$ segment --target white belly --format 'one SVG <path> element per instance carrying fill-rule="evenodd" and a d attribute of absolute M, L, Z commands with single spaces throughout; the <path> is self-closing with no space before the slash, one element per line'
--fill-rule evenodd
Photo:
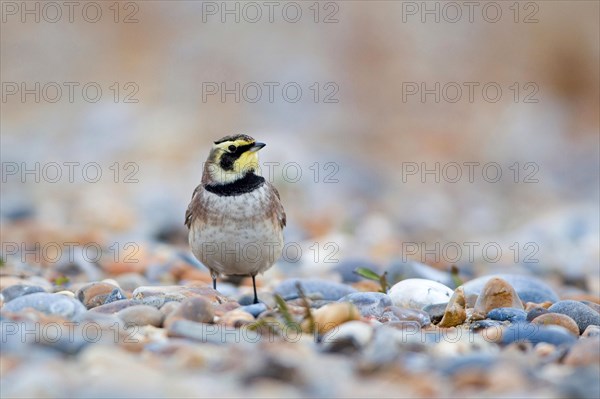
<path fill-rule="evenodd" d="M 191 226 L 189 239 L 193 254 L 208 268 L 218 274 L 232 275 L 236 274 L 245 275 L 255 275 L 262 272 L 271 267 L 280 256 L 283 246 L 283 235 L 277 221 L 272 218 L 271 213 L 266 209 L 269 199 L 266 187 L 262 187 L 252 192 L 236 196 L 222 197 L 212 193 L 205 191 L 202 196 L 203 207 L 209 216 L 206 221 L 197 221 Z"/>

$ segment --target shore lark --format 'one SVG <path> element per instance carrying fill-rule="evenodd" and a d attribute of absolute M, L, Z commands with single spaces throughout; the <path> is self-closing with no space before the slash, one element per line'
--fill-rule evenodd
<path fill-rule="evenodd" d="M 277 189 L 260 175 L 258 164 L 258 151 L 266 145 L 258 142 L 248 135 L 234 135 L 224 137 L 214 143 L 204 167 L 201 183 L 194 191 L 185 215 L 185 224 L 189 230 L 189 242 L 193 255 L 210 270 L 215 290 L 217 278 L 221 275 L 248 275 L 252 277 L 254 292 L 254 303 L 258 303 L 255 278 L 257 274 L 269 269 L 281 255 L 283 244 L 283 229 L 286 224 L 286 217 Z"/>

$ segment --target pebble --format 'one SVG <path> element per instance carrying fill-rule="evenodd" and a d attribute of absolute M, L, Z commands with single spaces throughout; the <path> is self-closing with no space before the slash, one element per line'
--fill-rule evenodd
<path fill-rule="evenodd" d="M 158 308 L 159 308 L 163 307 L 166 303 L 174 301 L 173 299 L 168 297 L 157 295 L 155 296 L 150 296 L 141 298 L 139 297 L 134 299 L 142 304 L 152 306 Z M 183 300 L 183 297 L 179 299 Z"/>
<path fill-rule="evenodd" d="M 240 307 L 241 306 L 237 303 L 232 301 L 233 302 L 226 302 L 215 306 L 214 308 L 215 316 L 220 317 L 226 313 L 230 311 Z"/>
<path fill-rule="evenodd" d="M 600 313 L 600 304 L 599 304 L 595 302 L 584 300 L 580 301 L 580 302 L 588 306 L 592 309 L 599 313 Z"/>
<path fill-rule="evenodd" d="M 322 349 L 327 352 L 346 353 L 353 353 L 363 348 L 369 343 L 373 336 L 373 328 L 369 325 L 360 321 L 350 321 L 343 324 L 336 329 L 330 331 L 324 335 L 321 341 Z"/>
<path fill-rule="evenodd" d="M 428 314 L 424 311 L 415 309 L 401 308 L 394 306 L 390 306 L 385 309 L 380 319 L 381 322 L 386 323 L 395 327 L 402 327 L 403 324 L 410 324 L 414 325 L 415 323 L 420 327 L 424 327 L 430 325 L 431 321 Z"/>
<path fill-rule="evenodd" d="M 563 363 L 570 366 L 583 367 L 594 366 L 598 367 L 600 364 L 600 338 L 596 337 L 589 338 L 581 339 L 572 346 L 564 359 Z"/>
<path fill-rule="evenodd" d="M 255 317 L 250 313 L 245 311 L 241 308 L 237 308 L 228 312 L 224 314 L 219 318 L 218 323 L 227 326 L 236 328 L 240 328 L 241 326 L 249 324 L 255 322 Z"/>
<path fill-rule="evenodd" d="M 527 317 L 527 313 L 524 310 L 512 308 L 497 308 L 490 311 L 487 316 L 489 319 L 501 321 L 518 322 L 526 321 Z"/>
<path fill-rule="evenodd" d="M 448 305 L 448 303 L 441 303 L 437 304 L 434 304 L 428 305 L 423 308 L 423 311 L 427 312 L 429 315 L 432 324 L 438 324 L 442 319 L 444 315 L 446 309 Z"/>
<path fill-rule="evenodd" d="M 513 287 L 506 281 L 497 277 L 493 277 L 488 280 L 482 289 L 476 302 L 474 307 L 473 320 L 485 318 L 492 309 L 501 308 L 513 308 L 523 310 L 523 305 L 519 297 Z"/>
<path fill-rule="evenodd" d="M 456 378 L 458 374 L 465 373 L 469 373 L 473 374 L 482 370 L 488 370 L 495 364 L 495 358 L 489 354 L 483 353 L 473 353 L 458 357 L 450 357 L 446 359 L 437 366 L 442 374 Z"/>
<path fill-rule="evenodd" d="M 45 292 L 45 291 L 42 287 L 33 285 L 18 284 L 7 287 L 0 292 L 5 303 L 9 302 L 14 299 L 21 296 L 32 294 L 32 293 Z"/>
<path fill-rule="evenodd" d="M 503 329 L 501 336 L 501 342 L 505 345 L 516 342 L 530 342 L 535 345 L 540 342 L 545 342 L 556 346 L 565 345 L 571 345 L 577 341 L 577 337 L 565 328 L 558 326 L 539 326 L 526 323 L 514 323 Z"/>
<path fill-rule="evenodd" d="M 339 302 L 349 302 L 356 306 L 363 317 L 370 317 L 379 318 L 384 311 L 386 307 L 392 306 L 392 302 L 388 295 L 376 292 L 357 292 L 345 296 L 339 299 Z"/>
<path fill-rule="evenodd" d="M 18 297 L 5 304 L 1 310 L 15 313 L 27 308 L 31 308 L 50 315 L 56 315 L 71 319 L 86 311 L 86 308 L 78 301 L 72 298 L 67 297 L 63 295 L 38 292 L 36 293 Z"/>
<path fill-rule="evenodd" d="M 353 320 L 360 320 L 360 313 L 356 306 L 350 303 L 342 302 L 331 303 L 313 311 L 312 313 L 314 321 L 314 329 L 321 334 L 323 334 L 344 323 Z M 311 332 L 309 320 L 305 320 L 302 324 L 303 331 L 307 332 Z"/>
<path fill-rule="evenodd" d="M 581 302 L 570 300 L 566 300 L 557 302 L 549 308 L 549 312 L 564 314 L 572 318 L 577 324 L 579 328 L 579 332 L 582 334 L 589 325 L 600 325 L 600 314 Z"/>
<path fill-rule="evenodd" d="M 207 300 L 201 297 L 191 297 L 193 298 L 188 298 L 182 301 L 178 307 L 170 314 L 164 324 L 168 324 L 178 319 L 184 319 L 201 323 L 212 323 L 215 317 L 213 305 Z M 163 306 L 164 308 L 168 303 Z"/>
<path fill-rule="evenodd" d="M 76 291 L 75 296 L 89 309 L 108 303 L 109 303 L 127 298 L 120 288 L 112 284 L 104 282 L 92 282 L 81 287 Z"/>
<path fill-rule="evenodd" d="M 565 373 L 566 375 L 556 383 L 556 387 L 558 391 L 555 397 L 560 398 L 596 399 L 600 397 L 600 378 L 598 378 L 598 374 L 599 370 L 597 365 L 593 365 L 589 367 L 579 367 L 570 373 Z"/>
<path fill-rule="evenodd" d="M 558 325 L 564 327 L 575 335 L 579 335 L 580 333 L 579 328 L 576 322 L 570 317 L 566 315 L 557 313 L 546 313 L 539 316 L 532 320 L 532 324 L 543 325 Z"/>
<path fill-rule="evenodd" d="M 266 304 L 262 303 L 257 303 L 259 304 L 253 304 L 240 307 L 240 309 L 252 315 L 256 318 L 262 313 L 266 311 L 268 309 L 267 308 Z"/>
<path fill-rule="evenodd" d="M 402 332 L 396 329 L 386 325 L 380 325 L 375 328 L 373 335 L 363 352 L 361 360 L 369 366 L 374 369 L 387 365 L 395 364 L 402 351 L 401 343 L 407 343 L 403 341 Z"/>
<path fill-rule="evenodd" d="M 202 297 L 215 304 L 227 302 L 227 299 L 211 287 L 206 285 L 201 285 L 199 286 L 144 286 L 136 288 L 133 293 L 132 298 L 143 301 L 144 303 L 158 305 L 157 307 L 162 306 L 165 302 L 174 301 L 180 302 L 187 298 L 194 297 Z"/>
<path fill-rule="evenodd" d="M 442 284 L 434 281 L 422 279 L 407 279 L 397 283 L 390 289 L 388 294 L 391 299 L 394 306 L 409 308 L 421 310 L 427 305 L 448 302 L 453 294 L 453 290 Z"/>
<path fill-rule="evenodd" d="M 587 338 L 588 337 L 596 337 L 600 336 L 600 327 L 595 325 L 589 325 L 583 333 L 582 335 L 581 333 L 581 337 Z"/>
<path fill-rule="evenodd" d="M 439 329 L 435 332 L 427 330 L 427 335 L 431 335 L 426 339 L 430 342 L 436 342 L 437 345 L 427 348 L 429 353 L 447 358 L 452 357 L 468 356 L 472 354 L 485 354 L 489 355 L 498 353 L 498 346 L 481 334 L 477 334 L 461 328 L 449 328 L 447 329 Z"/>
<path fill-rule="evenodd" d="M 181 306 L 181 302 L 171 301 L 166 303 L 159 309 L 164 316 L 166 317 L 173 313 L 176 310 Z"/>
<path fill-rule="evenodd" d="M 151 325 L 159 328 L 162 325 L 163 315 L 157 308 L 146 305 L 136 305 L 134 306 L 128 307 L 120 311 L 116 314 L 128 327 L 132 325 L 141 326 Z"/>
<path fill-rule="evenodd" d="M 540 342 L 535 346 L 534 350 L 536 355 L 540 357 L 549 358 L 547 357 L 551 356 L 556 353 L 556 349 L 558 349 L 554 345 L 542 342 Z"/>
<path fill-rule="evenodd" d="M 51 316 L 34 320 L 9 321 L 4 321 L 0 322 L 0 327 L 2 334 L 2 350 L 4 355 L 8 348 L 9 352 L 20 347 L 20 351 L 34 351 L 31 347 L 26 348 L 23 344 L 32 345 L 49 348 L 67 354 L 73 355 L 77 353 L 85 346 L 89 343 L 96 341 L 97 337 L 102 337 L 97 324 L 87 330 L 84 330 L 85 325 L 81 324 L 75 324 L 59 317 Z"/>
<path fill-rule="evenodd" d="M 73 321 L 79 323 L 95 323 L 99 325 L 102 329 L 110 330 L 116 327 L 120 328 L 124 328 L 125 326 L 122 319 L 121 319 L 115 314 L 107 314 L 95 312 L 85 312 L 74 319 Z"/>
<path fill-rule="evenodd" d="M 218 292 L 222 295 L 226 297 L 234 297 L 238 296 L 240 292 L 239 287 L 227 281 L 220 281 L 218 284 Z M 242 296 L 247 296 L 253 301 L 248 304 L 253 303 L 254 296 L 252 291 L 252 293 L 249 292 L 252 290 L 250 285 L 249 284 L 247 292 L 249 293 Z M 262 300 L 260 290 L 258 293 L 259 297 L 259 301 Z M 210 286 L 212 286 L 212 282 L 210 282 Z"/>
<path fill-rule="evenodd" d="M 527 316 L 526 320 L 530 322 L 537 317 L 544 314 L 549 313 L 547 309 L 543 307 L 535 307 L 527 311 Z"/>
<path fill-rule="evenodd" d="M 319 299 L 336 301 L 343 297 L 357 291 L 353 288 L 343 284 L 325 280 L 315 279 L 291 279 L 281 282 L 275 289 L 275 293 L 280 295 L 285 301 L 298 298 L 300 296 L 297 289 L 296 284 L 299 282 L 306 296 L 312 299 Z"/>
<path fill-rule="evenodd" d="M 254 298 L 253 294 L 246 294 L 244 295 L 243 295 L 237 299 L 238 303 L 242 306 L 246 306 L 254 304 Z M 259 303 L 262 303 L 262 298 L 259 293 L 258 295 Z M 218 289 L 221 290 L 221 288 Z"/>
<path fill-rule="evenodd" d="M 138 329 L 131 329 L 132 324 L 128 324 L 116 315 L 106 314 L 95 312 L 87 312 L 73 320 L 80 324 L 76 327 L 80 329 L 84 338 L 91 343 L 113 344 L 118 344 L 128 350 L 138 351 L 143 349 L 142 336 L 138 333 Z"/>
<path fill-rule="evenodd" d="M 496 329 L 504 325 L 500 321 L 494 320 L 485 319 L 483 320 L 479 320 L 472 322 L 469 326 L 471 331 L 476 331 L 484 329 Z"/>
<path fill-rule="evenodd" d="M 67 290 L 64 290 L 56 292 L 57 295 L 61 295 L 66 296 L 70 298 L 75 298 L 75 294 L 71 291 Z"/>
<path fill-rule="evenodd" d="M 529 302 L 540 303 L 548 301 L 553 303 L 559 300 L 558 296 L 551 287 L 542 281 L 532 276 L 512 274 L 494 274 L 496 275 L 483 276 L 472 280 L 464 284 L 465 294 L 468 298 L 471 295 L 479 295 L 488 281 L 493 278 L 500 278 L 504 280 L 514 288 L 522 302 Z"/>
<path fill-rule="evenodd" d="M 205 343 L 224 344 L 233 344 L 248 343 L 255 345 L 262 337 L 261 333 L 248 328 L 234 329 L 225 325 L 217 324 L 210 324 L 198 323 L 187 320 L 177 320 L 169 326 L 167 331 L 169 336 L 174 337 L 186 338 Z"/>
<path fill-rule="evenodd" d="M 452 327 L 460 325 L 465 322 L 467 317 L 466 310 L 466 305 L 463 286 L 456 289 L 451 298 L 444 312 L 442 319 L 438 325 L 438 326 L 443 328 Z"/>
<path fill-rule="evenodd" d="M 95 307 L 89 310 L 91 312 L 96 312 L 100 313 L 113 314 L 118 312 L 123 309 L 129 307 L 143 304 L 141 301 L 129 299 L 123 299 Z"/>

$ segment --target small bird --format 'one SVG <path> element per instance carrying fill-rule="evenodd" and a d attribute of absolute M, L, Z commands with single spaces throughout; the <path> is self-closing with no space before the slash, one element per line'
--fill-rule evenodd
<path fill-rule="evenodd" d="M 224 137 L 214 142 L 204 167 L 201 183 L 195 189 L 185 215 L 185 224 L 189 230 L 189 242 L 193 255 L 210 270 L 215 290 L 217 278 L 221 275 L 248 275 L 252 277 L 254 293 L 254 303 L 258 303 L 255 278 L 258 273 L 262 273 L 271 267 L 281 255 L 283 247 L 283 229 L 286 224 L 286 215 L 277 189 L 260 175 L 257 152 L 266 145 L 256 141 L 248 135 L 239 134 Z"/>

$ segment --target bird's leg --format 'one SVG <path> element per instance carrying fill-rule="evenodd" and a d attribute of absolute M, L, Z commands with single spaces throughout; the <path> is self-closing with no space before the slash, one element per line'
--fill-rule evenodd
<path fill-rule="evenodd" d="M 217 280 L 218 274 L 211 270 L 211 275 L 213 283 L 213 289 L 216 290 L 217 288 Z"/>
<path fill-rule="evenodd" d="M 250 276 L 252 277 L 254 293 L 254 304 L 258 304 L 259 303 L 257 294 L 255 278 L 255 275 Z"/>

